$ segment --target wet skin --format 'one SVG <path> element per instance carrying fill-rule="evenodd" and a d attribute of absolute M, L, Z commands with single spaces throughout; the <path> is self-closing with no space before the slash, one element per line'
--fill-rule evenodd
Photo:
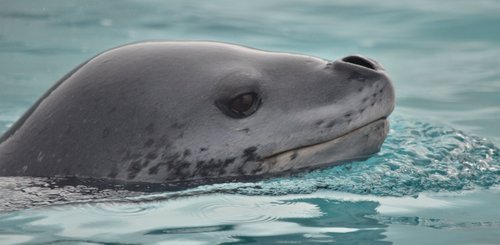
<path fill-rule="evenodd" d="M 252 176 L 270 176 L 337 164 L 368 157 L 379 150 L 388 132 L 387 118 L 394 108 L 394 89 L 385 71 L 376 61 L 360 56 L 350 56 L 333 62 L 313 57 L 293 54 L 267 52 L 229 44 L 210 42 L 144 42 L 119 47 L 100 54 L 76 68 L 58 82 L 15 124 L 0 138 L 0 176 L 74 176 L 157 183 L 180 181 L 237 179 Z"/>

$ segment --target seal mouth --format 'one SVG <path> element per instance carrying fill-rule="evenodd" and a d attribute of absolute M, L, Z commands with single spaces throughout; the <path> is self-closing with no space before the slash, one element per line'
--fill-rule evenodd
<path fill-rule="evenodd" d="M 388 121 L 386 116 L 378 119 L 352 130 L 335 138 L 312 144 L 282 151 L 268 156 L 261 159 L 264 161 L 268 161 L 286 158 L 290 161 L 296 160 L 301 154 L 303 159 L 305 154 L 309 156 L 319 153 L 330 153 L 329 162 L 345 161 L 365 158 L 379 151 L 381 146 L 387 135 L 388 131 Z"/>

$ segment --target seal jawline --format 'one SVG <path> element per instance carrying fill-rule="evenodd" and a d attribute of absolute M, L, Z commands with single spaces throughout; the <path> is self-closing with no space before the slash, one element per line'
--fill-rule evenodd
<path fill-rule="evenodd" d="M 273 154 L 262 158 L 261 161 L 269 161 L 273 159 L 277 159 L 281 158 L 285 156 L 297 156 L 301 152 L 310 151 L 314 151 L 313 148 L 323 148 L 327 147 L 330 148 L 334 145 L 341 145 L 344 141 L 348 141 L 349 138 L 356 138 L 359 134 L 364 133 L 366 138 L 367 137 L 366 133 L 371 134 L 370 129 L 376 127 L 377 124 L 383 124 L 384 128 L 380 138 L 380 146 L 383 142 L 388 132 L 388 122 L 387 117 L 382 117 L 355 129 L 351 130 L 346 133 L 339 136 L 335 138 L 320 142 L 304 146 L 297 147 L 279 152 Z M 379 148 L 377 150 L 368 154 L 362 155 L 354 156 L 350 159 L 345 160 L 351 160 L 362 159 L 366 158 L 370 155 L 379 151 Z"/>

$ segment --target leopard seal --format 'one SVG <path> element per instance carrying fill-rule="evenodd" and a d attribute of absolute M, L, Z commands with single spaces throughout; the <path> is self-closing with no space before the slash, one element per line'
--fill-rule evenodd
<path fill-rule="evenodd" d="M 338 164 L 368 157 L 379 150 L 388 132 L 388 117 L 393 110 L 395 101 L 394 88 L 384 68 L 375 61 L 359 55 L 353 55 L 334 61 L 296 54 L 268 52 L 226 43 L 194 41 L 151 41 L 125 45 L 101 53 L 82 64 L 61 79 L 26 112 L 0 139 L 0 176 L 71 176 L 154 183 L 228 179 L 236 180 L 250 176 L 272 176 L 284 173 Z"/>

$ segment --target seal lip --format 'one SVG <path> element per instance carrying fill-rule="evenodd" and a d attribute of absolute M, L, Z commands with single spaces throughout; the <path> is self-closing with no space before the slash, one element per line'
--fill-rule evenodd
<path fill-rule="evenodd" d="M 351 134 L 352 133 L 357 131 L 371 126 L 382 121 L 388 122 L 387 117 L 388 116 L 385 116 L 380 118 L 363 125 L 363 126 L 358 127 L 351 130 L 346 133 L 336 137 L 332 139 L 327 140 L 316 143 L 298 147 L 278 152 L 262 158 L 263 161 L 278 157 L 282 155 L 288 154 L 295 151 L 302 150 L 320 145 L 328 144 L 343 138 Z"/>

